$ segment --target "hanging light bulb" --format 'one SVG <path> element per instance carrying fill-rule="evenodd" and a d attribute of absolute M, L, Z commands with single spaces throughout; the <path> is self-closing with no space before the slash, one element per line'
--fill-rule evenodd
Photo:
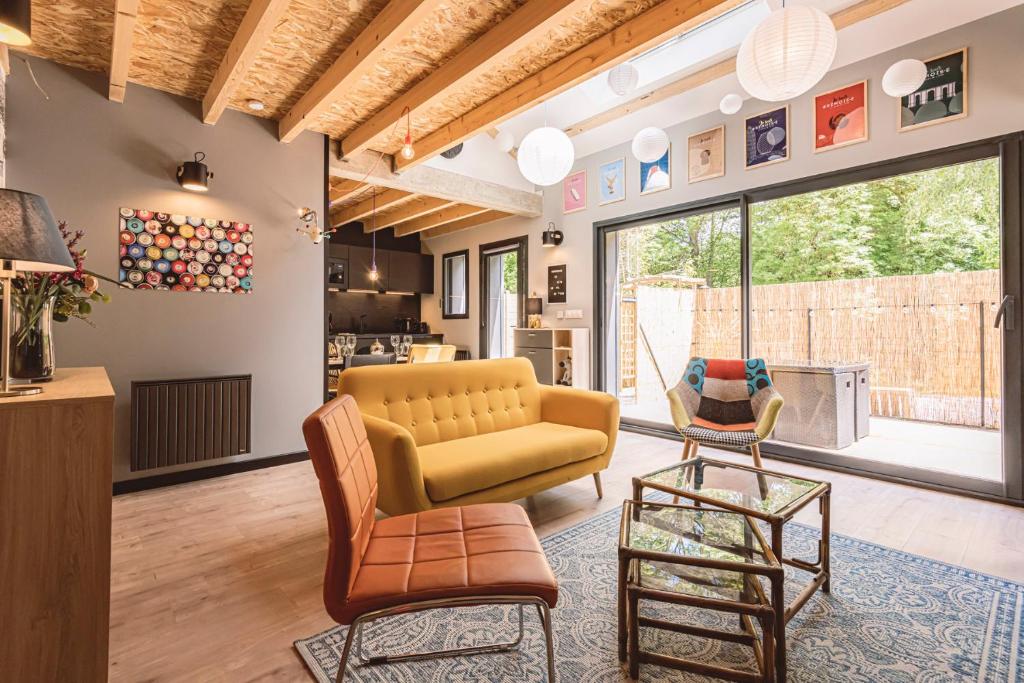
<path fill-rule="evenodd" d="M 883 77 L 882 84 L 883 92 L 892 97 L 904 97 L 917 91 L 923 84 L 927 76 L 927 67 L 925 63 L 916 59 L 905 59 L 896 62 L 888 68 Z"/>
<path fill-rule="evenodd" d="M 415 151 L 412 144 L 410 119 L 411 113 L 408 107 L 404 109 L 407 121 L 407 130 L 404 139 L 404 143 L 401 149 L 401 155 L 404 159 L 409 160 L 415 156 Z"/>
<path fill-rule="evenodd" d="M 374 189 L 371 196 L 372 208 L 371 213 L 372 243 L 371 264 L 368 276 L 373 283 L 379 280 L 379 273 L 375 259 L 376 253 L 376 189 Z"/>

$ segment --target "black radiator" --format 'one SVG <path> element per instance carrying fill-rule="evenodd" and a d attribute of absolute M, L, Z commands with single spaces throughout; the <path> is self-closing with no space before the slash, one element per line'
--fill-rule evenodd
<path fill-rule="evenodd" d="M 191 379 L 132 382 L 131 398 L 131 470 L 136 471 L 197 462 L 248 453 L 251 447 L 251 375 Z"/>

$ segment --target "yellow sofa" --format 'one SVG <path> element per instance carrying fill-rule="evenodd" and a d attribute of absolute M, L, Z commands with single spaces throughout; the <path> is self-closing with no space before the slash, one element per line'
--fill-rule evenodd
<path fill-rule="evenodd" d="M 363 416 L 378 471 L 379 493 L 378 508 L 391 515 L 476 503 L 512 501 L 590 474 L 594 475 L 598 496 L 602 495 L 599 473 L 608 466 L 618 432 L 619 408 L 617 399 L 605 393 L 539 385 L 529 360 L 514 358 L 435 364 L 388 365 L 351 368 L 341 374 L 339 393 L 353 395 Z"/>

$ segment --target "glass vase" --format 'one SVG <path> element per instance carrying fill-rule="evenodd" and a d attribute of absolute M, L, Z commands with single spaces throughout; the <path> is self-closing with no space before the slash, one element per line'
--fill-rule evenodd
<path fill-rule="evenodd" d="M 55 297 L 43 301 L 42 306 L 33 311 L 27 311 L 16 298 L 12 307 L 11 377 L 36 382 L 52 380 L 55 370 L 55 361 L 52 330 L 52 313 Z"/>

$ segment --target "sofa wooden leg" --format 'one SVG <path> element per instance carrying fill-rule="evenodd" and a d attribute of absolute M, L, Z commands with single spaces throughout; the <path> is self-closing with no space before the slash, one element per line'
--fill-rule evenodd
<path fill-rule="evenodd" d="M 600 472 L 594 472 L 593 476 L 598 499 L 603 499 L 603 487 Z"/>

